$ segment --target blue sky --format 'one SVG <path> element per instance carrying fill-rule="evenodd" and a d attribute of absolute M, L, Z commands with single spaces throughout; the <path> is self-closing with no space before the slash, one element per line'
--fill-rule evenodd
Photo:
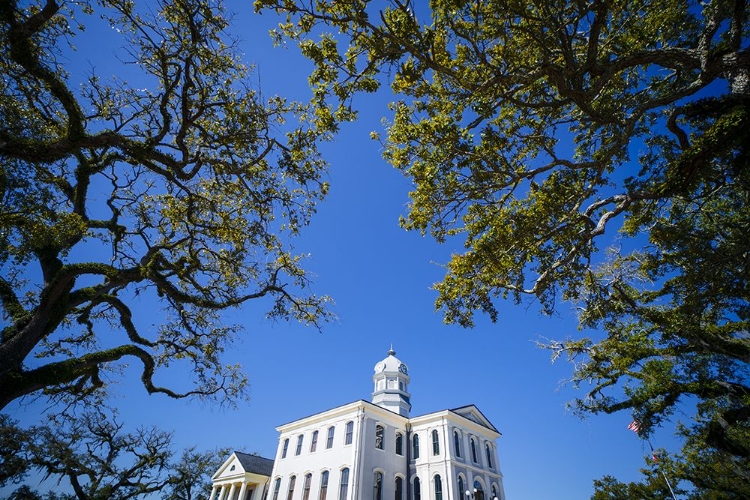
<path fill-rule="evenodd" d="M 443 276 L 442 267 L 459 243 L 437 244 L 429 238 L 400 230 L 397 218 L 406 212 L 410 182 L 381 159 L 380 144 L 369 139 L 370 131 L 382 131 L 381 118 L 387 115 L 388 92 L 362 97 L 353 103 L 361 112 L 358 123 L 344 125 L 336 141 L 323 147 L 329 165 L 330 194 L 301 238 L 294 242 L 297 251 L 311 255 L 306 267 L 314 273 L 315 293 L 332 295 L 338 320 L 325 326 L 322 332 L 296 324 L 270 323 L 262 318 L 263 304 L 253 304 L 228 314 L 226 320 L 243 324 L 247 332 L 227 355 L 228 362 L 241 363 L 250 380 L 250 402 L 240 402 L 237 409 L 221 409 L 193 401 L 176 401 L 160 396 L 149 397 L 138 383 L 137 372 L 128 370 L 119 388 L 118 405 L 123 420 L 131 425 L 155 425 L 175 432 L 177 446 L 204 449 L 220 446 L 274 457 L 277 440 L 275 426 L 355 400 L 371 398 L 373 367 L 393 344 L 399 358 L 410 366 L 413 415 L 475 403 L 503 434 L 497 445 L 507 500 L 568 499 L 588 498 L 593 491 L 592 480 L 609 473 L 623 480 L 636 480 L 648 447 L 627 429 L 629 414 L 595 416 L 582 421 L 566 410 L 565 404 L 580 393 L 562 383 L 571 374 L 571 367 L 563 362 L 551 365 L 549 353 L 536 347 L 534 341 L 578 335 L 574 312 L 563 304 L 554 318 L 542 317 L 536 304 L 517 306 L 509 302 L 499 304 L 500 317 L 496 325 L 479 316 L 474 330 L 443 325 L 441 313 L 434 310 L 435 293 L 429 287 Z M 308 66 L 293 47 L 274 49 L 266 32 L 277 22 L 271 13 L 255 16 L 248 2 L 229 2 L 229 9 L 237 11 L 232 30 L 242 38 L 247 62 L 257 62 L 263 93 L 306 98 Z M 28 424 L 39 416 L 39 405 L 13 405 L 5 411 Z M 77 43 L 81 60 L 107 56 L 106 44 Z M 146 301 L 135 305 L 142 323 L 157 321 L 159 313 Z M 673 446 L 670 436 L 664 432 L 654 439 L 654 446 Z M 111 57 L 97 64 L 100 75 L 118 63 Z M 89 69 L 74 61 L 73 71 Z"/>

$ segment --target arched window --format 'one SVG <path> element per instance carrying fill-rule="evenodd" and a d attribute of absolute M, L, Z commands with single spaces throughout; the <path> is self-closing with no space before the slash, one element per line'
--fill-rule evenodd
<path fill-rule="evenodd" d="M 315 452 L 316 450 L 319 432 L 317 431 L 318 430 L 314 431 L 312 435 L 311 440 L 310 452 Z"/>
<path fill-rule="evenodd" d="M 395 451 L 397 455 L 403 455 L 403 436 L 401 433 L 397 433 L 396 436 L 395 447 Z"/>
<path fill-rule="evenodd" d="M 279 491 L 280 491 L 281 478 L 277 478 L 274 487 L 273 500 L 278 500 Z"/>
<path fill-rule="evenodd" d="M 482 485 L 478 480 L 474 480 L 474 500 L 484 500 L 484 493 Z"/>
<path fill-rule="evenodd" d="M 310 491 L 312 474 L 308 473 L 309 474 L 306 474 L 304 478 L 303 491 L 303 495 L 302 500 L 309 500 Z"/>
<path fill-rule="evenodd" d="M 414 434 L 413 439 L 413 456 L 414 460 L 419 458 L 419 436 L 416 434 Z"/>
<path fill-rule="evenodd" d="M 459 499 L 463 499 L 466 490 L 465 489 L 465 484 L 462 476 L 460 474 L 458 477 L 458 494 L 456 498 Z"/>
<path fill-rule="evenodd" d="M 494 499 L 498 498 L 496 485 L 494 483 L 492 486 L 492 499 L 490 500 L 496 500 Z"/>
<path fill-rule="evenodd" d="M 328 483 L 329 475 L 329 471 L 323 471 L 321 474 L 321 482 L 318 500 L 326 500 Z"/>
<path fill-rule="evenodd" d="M 486 452 L 487 464 L 488 468 L 493 468 L 492 459 L 492 454 L 490 445 L 487 442 L 485 445 Z"/>
<path fill-rule="evenodd" d="M 281 458 L 286 458 L 287 453 L 289 444 L 289 438 L 285 439 L 283 443 L 282 456 Z"/>
<path fill-rule="evenodd" d="M 475 439 L 472 437 L 470 440 L 471 453 L 473 462 L 476 463 L 478 462 L 477 458 L 476 445 Z"/>
<path fill-rule="evenodd" d="M 353 436 L 353 425 L 354 425 L 353 421 L 350 421 L 346 423 L 346 425 L 345 444 L 347 445 L 352 444 Z"/>
<path fill-rule="evenodd" d="M 383 476 L 382 472 L 376 471 L 374 474 L 374 479 L 373 500 L 382 500 L 382 496 Z"/>
<path fill-rule="evenodd" d="M 298 436 L 298 439 L 296 448 L 295 455 L 300 455 L 301 453 L 303 442 L 303 436 L 302 434 Z"/>
<path fill-rule="evenodd" d="M 454 430 L 453 437 L 454 435 L 454 446 L 456 458 L 457 457 L 461 458 L 460 440 L 459 432 Z"/>
<path fill-rule="evenodd" d="M 442 483 L 440 475 L 436 475 L 434 478 L 434 484 L 435 500 L 442 500 Z"/>
<path fill-rule="evenodd" d="M 414 482 L 413 496 L 413 500 L 421 500 L 421 485 L 419 477 L 415 477 Z"/>
<path fill-rule="evenodd" d="M 293 496 L 296 479 L 296 476 L 292 475 L 290 477 L 288 491 L 287 500 L 292 500 Z"/>
<path fill-rule="evenodd" d="M 438 432 L 438 431 L 433 429 L 432 434 L 433 455 L 439 455 L 440 453 L 439 437 Z"/>
<path fill-rule="evenodd" d="M 394 500 L 403 500 L 403 478 L 400 477 L 396 477 L 395 482 L 395 495 Z"/>
<path fill-rule="evenodd" d="M 384 444 L 383 440 L 384 434 L 384 430 L 383 426 L 379 425 L 376 425 L 375 432 L 375 448 L 378 449 L 383 450 L 384 448 Z"/>
<path fill-rule="evenodd" d="M 332 447 L 333 443 L 335 427 L 333 426 L 332 426 L 328 428 L 328 429 L 326 448 L 329 449 Z"/>
<path fill-rule="evenodd" d="M 348 487 L 349 471 L 348 467 L 341 470 L 340 489 L 339 500 L 346 500 L 348 492 Z"/>

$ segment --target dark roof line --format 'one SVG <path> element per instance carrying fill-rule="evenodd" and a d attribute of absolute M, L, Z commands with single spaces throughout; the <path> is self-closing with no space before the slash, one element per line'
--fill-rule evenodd
<path fill-rule="evenodd" d="M 274 460 L 250 454 L 239 452 L 234 452 L 245 472 L 258 474 L 270 477 L 273 469 Z"/>

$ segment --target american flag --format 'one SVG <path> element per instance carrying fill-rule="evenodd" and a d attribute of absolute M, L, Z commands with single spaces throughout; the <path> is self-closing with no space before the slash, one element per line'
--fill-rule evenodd
<path fill-rule="evenodd" d="M 639 423 L 636 419 L 629 424 L 627 428 L 637 434 L 640 432 L 641 426 L 640 421 Z"/>

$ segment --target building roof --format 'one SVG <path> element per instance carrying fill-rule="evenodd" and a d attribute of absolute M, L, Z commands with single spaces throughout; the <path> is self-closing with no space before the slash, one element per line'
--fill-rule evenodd
<path fill-rule="evenodd" d="M 489 420 L 474 404 L 471 404 L 448 410 L 452 412 L 473 421 L 498 433 L 501 434 Z"/>
<path fill-rule="evenodd" d="M 235 455 L 246 473 L 253 473 L 270 477 L 273 469 L 274 460 L 254 455 L 238 452 L 234 452 Z"/>

